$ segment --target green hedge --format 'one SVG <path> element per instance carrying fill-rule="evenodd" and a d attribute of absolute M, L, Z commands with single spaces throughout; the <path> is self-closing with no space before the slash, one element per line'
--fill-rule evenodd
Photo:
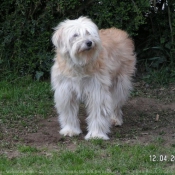
<path fill-rule="evenodd" d="M 0 34 L 1 39 L 0 48 L 1 52 L 0 59 L 0 67 L 1 75 L 5 73 L 7 74 L 14 73 L 20 75 L 32 74 L 35 75 L 36 71 L 40 72 L 49 73 L 50 66 L 52 57 L 52 48 L 50 40 L 51 35 L 52 31 L 52 27 L 55 25 L 59 18 L 59 14 L 57 13 L 56 9 L 58 5 L 54 0 L 45 1 L 35 0 L 8 0 L 10 1 L 2 0 L 0 6 L 1 6 L 0 13 L 1 18 L 0 21 L 0 27 L 1 25 Z"/>
<path fill-rule="evenodd" d="M 142 31 L 151 36 L 150 28 L 152 27 L 149 21 L 151 17 L 154 20 L 152 13 L 149 18 L 145 16 L 146 12 L 150 12 L 150 5 L 149 1 L 141 0 L 130 0 L 132 1 L 124 0 L 123 1 L 117 0 L 65 0 L 42 0 L 1 0 L 0 5 L 0 39 L 1 37 L 0 46 L 0 78 L 3 78 L 9 75 L 18 75 L 22 76 L 28 74 L 35 76 L 38 80 L 41 77 L 48 77 L 50 73 L 50 69 L 54 53 L 52 44 L 50 39 L 53 31 L 53 28 L 61 21 L 67 18 L 73 19 L 82 15 L 87 16 L 93 19 L 99 28 L 107 28 L 112 26 L 123 29 L 127 31 L 139 41 L 139 35 L 143 38 Z M 138 48 L 143 50 L 147 45 Z M 156 36 L 156 42 L 158 39 L 160 34 Z M 161 22 L 161 16 L 155 16 L 158 17 Z M 165 27 L 164 18 L 162 22 Z M 170 39 L 163 37 L 166 41 Z M 168 28 L 165 32 L 169 32 Z"/>

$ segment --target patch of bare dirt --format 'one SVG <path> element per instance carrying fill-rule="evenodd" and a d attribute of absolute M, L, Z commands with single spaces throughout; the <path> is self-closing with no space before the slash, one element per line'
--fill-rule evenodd
<path fill-rule="evenodd" d="M 156 99 L 140 97 L 132 97 L 128 102 L 123 108 L 124 118 L 124 124 L 120 127 L 112 127 L 110 136 L 112 141 L 118 140 L 123 141 L 129 143 L 134 143 L 138 142 L 142 144 L 146 144 L 150 143 L 159 142 L 165 145 L 170 145 L 175 144 L 175 103 L 168 104 L 164 104 Z M 60 142 L 65 143 L 71 147 L 72 140 L 67 137 L 63 137 L 59 135 L 59 125 L 56 116 L 48 119 L 38 122 L 38 131 L 35 133 L 29 133 L 24 137 L 25 143 L 27 143 L 42 146 L 42 145 L 57 144 Z M 85 121 L 86 115 L 83 106 L 80 111 L 81 127 L 83 132 L 82 136 L 76 137 L 76 139 L 82 140 L 86 133 L 86 125 Z"/>
<path fill-rule="evenodd" d="M 129 143 L 135 143 L 137 142 L 142 144 L 155 143 L 160 143 L 167 146 L 174 145 L 175 143 L 175 103 L 168 104 L 164 104 L 162 103 L 158 100 L 150 98 L 136 97 L 137 98 L 132 98 L 124 108 L 123 110 L 124 114 L 124 123 L 122 127 L 118 128 L 113 128 L 113 131 L 112 138 L 114 138 L 115 134 L 118 135 L 119 139 L 125 141 Z"/>
<path fill-rule="evenodd" d="M 57 144 L 59 142 L 61 138 L 59 134 L 58 133 L 58 126 L 57 117 L 53 117 L 51 118 L 42 120 L 39 122 L 38 123 L 38 129 L 36 133 L 28 133 L 26 134 L 24 139 L 25 143 L 30 144 L 42 145 L 51 144 Z"/>

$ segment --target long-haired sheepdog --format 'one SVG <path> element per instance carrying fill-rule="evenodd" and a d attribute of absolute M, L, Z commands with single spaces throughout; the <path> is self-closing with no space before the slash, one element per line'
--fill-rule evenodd
<path fill-rule="evenodd" d="M 135 58 L 133 41 L 129 38 L 127 33 L 121 30 L 114 28 L 99 30 L 97 26 L 88 17 L 79 17 L 78 19 L 72 20 L 66 20 L 60 23 L 55 29 L 55 31 L 52 37 L 52 41 L 55 47 L 56 54 L 54 60 L 54 64 L 51 70 L 51 80 L 52 88 L 55 92 L 54 97 L 56 109 L 59 114 L 59 122 L 61 127 L 60 134 L 66 136 L 73 136 L 78 135 L 82 132 L 80 126 L 80 122 L 78 118 L 79 104 L 80 100 L 84 102 L 87 109 L 88 118 L 86 119 L 88 132 L 84 139 L 99 138 L 107 140 L 111 125 L 122 125 L 123 122 L 122 117 L 122 112 L 121 108 L 126 101 L 132 88 L 131 78 L 135 70 L 136 57 Z"/>

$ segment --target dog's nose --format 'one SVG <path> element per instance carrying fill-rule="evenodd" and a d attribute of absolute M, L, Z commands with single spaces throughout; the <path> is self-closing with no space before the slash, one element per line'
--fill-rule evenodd
<path fill-rule="evenodd" d="M 90 47 L 92 46 L 92 42 L 91 41 L 87 41 L 86 44 L 89 48 Z"/>

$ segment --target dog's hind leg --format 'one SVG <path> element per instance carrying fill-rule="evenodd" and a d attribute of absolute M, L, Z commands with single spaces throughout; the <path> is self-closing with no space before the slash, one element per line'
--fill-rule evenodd
<path fill-rule="evenodd" d="M 130 78 L 126 75 L 120 75 L 118 78 L 113 81 L 113 86 L 111 88 L 111 93 L 113 101 L 113 107 L 115 115 L 113 116 L 111 116 L 112 122 L 115 126 L 120 126 L 124 123 L 123 122 L 122 116 L 123 114 L 121 109 L 124 104 L 126 101 L 129 95 L 130 91 L 132 88 L 132 86 Z"/>

